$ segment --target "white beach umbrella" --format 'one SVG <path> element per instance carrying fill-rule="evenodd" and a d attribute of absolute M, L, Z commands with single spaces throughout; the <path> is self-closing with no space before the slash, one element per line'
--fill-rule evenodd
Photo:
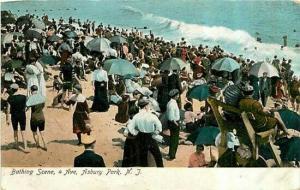
<path fill-rule="evenodd" d="M 264 75 L 262 74 L 266 72 L 268 73 L 268 77 L 272 77 L 276 76 L 277 77 L 279 76 L 278 71 L 274 66 L 268 63 L 264 62 L 259 62 L 255 64 L 254 64 L 251 69 L 250 68 L 249 74 L 257 77 L 261 77 Z"/>

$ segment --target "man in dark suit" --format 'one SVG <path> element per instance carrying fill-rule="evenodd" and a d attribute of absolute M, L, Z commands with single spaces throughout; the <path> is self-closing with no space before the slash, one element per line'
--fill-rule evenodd
<path fill-rule="evenodd" d="M 96 141 L 94 137 L 91 136 L 86 134 L 82 134 L 81 141 L 83 145 L 84 143 L 85 150 L 82 154 L 76 157 L 74 161 L 74 167 L 105 167 L 105 164 L 102 157 L 94 152 L 94 146 Z"/>
<path fill-rule="evenodd" d="M 259 81 L 260 94 L 261 100 L 261 101 L 264 107 L 265 107 L 269 96 L 270 96 L 271 92 L 271 81 L 269 77 L 268 79 L 268 74 L 269 73 L 265 72 L 264 71 L 262 79 L 261 77 Z"/>

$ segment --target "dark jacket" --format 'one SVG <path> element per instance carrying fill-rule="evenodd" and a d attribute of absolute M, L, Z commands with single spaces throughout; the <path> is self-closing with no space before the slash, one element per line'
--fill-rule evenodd
<path fill-rule="evenodd" d="M 105 164 L 102 157 L 99 155 L 95 153 L 91 150 L 85 150 L 82 154 L 76 157 L 74 161 L 74 167 L 105 167 Z"/>
<path fill-rule="evenodd" d="M 260 78 L 259 83 L 260 93 L 263 93 L 263 91 L 266 96 L 270 96 L 271 94 L 271 82 L 270 78 L 267 78 L 265 82 L 264 79 L 265 78 Z"/>

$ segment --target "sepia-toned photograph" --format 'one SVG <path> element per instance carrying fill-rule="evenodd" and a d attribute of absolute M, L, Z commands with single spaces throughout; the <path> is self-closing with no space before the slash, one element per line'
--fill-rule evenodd
<path fill-rule="evenodd" d="M 134 168 L 134 172 L 141 172 L 137 168 L 220 168 L 300 168 L 300 0 L 273 1 L 269 0 L 163 0 L 1 0 L 1 166 L 7 168 L 73 168 Z M 30 170 L 13 169 L 11 174 L 30 174 Z"/>

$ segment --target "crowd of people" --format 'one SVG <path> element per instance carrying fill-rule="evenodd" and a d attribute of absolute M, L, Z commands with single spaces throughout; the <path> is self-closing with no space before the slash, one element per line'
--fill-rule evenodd
<path fill-rule="evenodd" d="M 57 96 L 53 98 L 52 106 L 74 111 L 73 116 L 73 133 L 78 137 L 78 145 L 84 144 L 85 152 L 74 160 L 74 167 L 105 167 L 104 161 L 101 156 L 94 154 L 93 149 L 96 139 L 93 135 L 90 116 L 90 112 L 107 112 L 112 105 L 118 106 L 118 112 L 115 117 L 116 121 L 127 125 L 124 131 L 125 141 L 122 167 L 140 166 L 145 167 L 149 166 L 148 153 L 152 154 L 157 167 L 164 167 L 163 156 L 159 148 L 160 145 L 169 145 L 169 154 L 164 158 L 171 161 L 176 159 L 178 146 L 196 145 L 196 152 L 191 154 L 188 167 L 213 167 L 218 165 L 218 158 L 207 163 L 203 152 L 206 146 L 218 146 L 218 142 L 214 145 L 198 144 L 190 137 L 197 134 L 201 128 L 212 126 L 218 129 L 218 123 L 211 106 L 207 101 L 194 112 L 195 100 L 185 95 L 187 91 L 198 86 L 207 85 L 209 96 L 251 114 L 250 121 L 257 133 L 277 128 L 289 137 L 298 138 L 300 137 L 291 133 L 277 111 L 283 108 L 299 112 L 300 98 L 300 80 L 293 72 L 291 68 L 292 60 L 279 59 L 275 55 L 273 60 L 265 60 L 274 66 L 278 73 L 278 77 L 271 77 L 267 71 L 261 77 L 249 75 L 249 71 L 256 62 L 224 51 L 220 46 L 210 47 L 203 45 L 196 46 L 190 45 L 182 38 L 180 42 L 167 41 L 160 37 L 156 37 L 151 31 L 148 36 L 139 31 L 101 25 L 96 26 L 95 21 L 75 19 L 71 17 L 66 22 L 62 17 L 58 20 L 50 19 L 45 15 L 40 18 L 35 15 L 26 15 L 14 24 L 2 25 L 1 32 L 3 36 L 12 34 L 14 38 L 9 42 L 1 43 L 2 69 L 2 104 L 7 116 L 7 123 L 12 123 L 14 134 L 15 143 L 18 147 L 18 125 L 20 126 L 22 139 L 24 144 L 23 151 L 29 152 L 23 131 L 26 127 L 26 110 L 31 107 L 31 117 L 30 124 L 36 146 L 48 151 L 44 132 L 46 124 L 43 109 L 46 103 L 46 89 L 45 80 L 53 80 L 53 89 L 57 91 Z M 106 61 L 112 59 L 124 59 L 134 65 L 139 75 L 135 76 L 112 74 L 104 67 Z M 227 148 L 241 157 L 251 159 L 246 149 L 251 146 L 240 143 L 235 132 L 228 132 Z M 241 68 L 232 72 L 211 70 L 213 63 L 222 58 L 231 58 L 239 64 Z M 108 49 L 99 51 L 87 47 L 88 42 L 95 38 L 110 39 L 115 36 L 126 41 L 113 41 Z M 92 107 L 88 106 L 87 94 L 82 91 L 82 81 L 90 81 L 94 91 Z M 179 69 L 172 68 L 161 70 L 161 65 L 166 61 L 175 58 L 179 59 L 185 66 Z M 44 56 L 50 57 L 56 61 L 50 66 L 46 66 L 47 62 L 42 61 Z M 60 74 L 52 76 L 50 71 L 55 68 L 60 68 Z M 21 87 L 27 89 L 26 95 L 18 93 Z M 224 111 L 224 115 L 230 120 L 233 114 Z M 19 67 L 13 66 L 17 59 L 22 63 Z M 39 34 L 28 34 L 33 30 L 39 31 Z M 40 145 L 38 130 L 42 141 L 42 147 Z M 287 161 L 294 161 L 299 165 L 299 159 Z M 236 162 L 230 166 L 240 166 Z M 37 21 L 45 24 L 40 27 Z M 169 130 L 170 134 L 166 135 L 165 130 Z M 275 103 L 275 109 L 271 102 Z"/>

